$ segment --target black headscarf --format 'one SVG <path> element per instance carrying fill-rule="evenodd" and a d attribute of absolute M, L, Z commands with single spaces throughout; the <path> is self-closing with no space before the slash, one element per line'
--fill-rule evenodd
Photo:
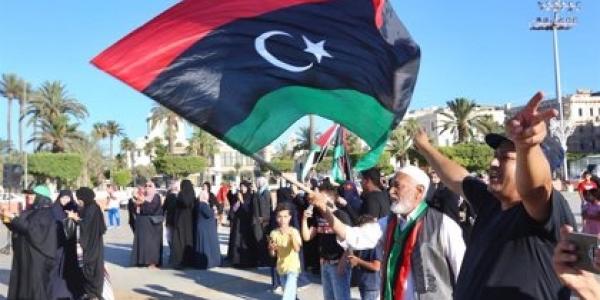
<path fill-rule="evenodd" d="M 72 191 L 68 190 L 61 190 L 59 193 L 58 197 L 56 198 L 55 203 L 57 203 L 61 206 L 64 211 L 74 211 L 74 212 L 78 211 L 78 207 L 77 203 L 74 198 Z M 60 198 L 64 197 L 62 196 L 67 196 L 71 199 L 69 201 L 66 205 L 62 205 L 62 203 L 60 203 Z"/>
<path fill-rule="evenodd" d="M 195 199 L 196 195 L 194 190 L 193 185 L 190 180 L 183 180 L 180 185 L 180 188 L 179 197 L 183 199 Z"/>
<path fill-rule="evenodd" d="M 45 196 L 38 194 L 37 193 L 32 206 L 33 209 L 37 209 L 51 207 L 52 205 L 53 204 L 51 199 Z"/>

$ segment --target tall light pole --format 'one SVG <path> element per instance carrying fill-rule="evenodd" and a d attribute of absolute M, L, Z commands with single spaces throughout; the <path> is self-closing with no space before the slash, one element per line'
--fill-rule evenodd
<path fill-rule="evenodd" d="M 574 2 L 556 1 L 549 0 L 545 1 L 538 1 L 539 8 L 543 11 L 552 12 L 552 18 L 544 17 L 538 17 L 530 26 L 530 30 L 553 30 L 553 36 L 554 64 L 555 75 L 556 97 L 559 107 L 559 115 L 560 121 L 558 130 L 554 133 L 559 140 L 565 154 L 563 161 L 563 179 L 568 181 L 567 156 L 567 140 L 568 136 L 565 128 L 563 106 L 560 81 L 560 68 L 558 44 L 558 30 L 568 30 L 575 26 L 577 21 L 575 17 L 563 17 L 559 14 L 564 11 L 572 12 L 580 9 L 580 2 Z"/>

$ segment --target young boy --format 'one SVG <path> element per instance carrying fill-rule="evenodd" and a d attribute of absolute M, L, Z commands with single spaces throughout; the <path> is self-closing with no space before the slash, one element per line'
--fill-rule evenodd
<path fill-rule="evenodd" d="M 381 275 L 380 270 L 381 266 L 381 262 L 383 259 L 382 248 L 378 245 L 376 248 L 367 250 L 357 251 L 356 255 L 349 255 L 348 258 L 350 264 L 355 270 L 355 276 L 357 276 L 358 285 L 361 297 L 362 300 L 378 300 L 380 296 Z M 358 224 L 361 225 L 371 222 L 377 222 L 374 217 L 367 215 L 363 215 L 358 219 Z"/>
<path fill-rule="evenodd" d="M 318 215 L 313 216 L 312 210 L 308 209 L 305 213 L 302 222 L 302 236 L 305 242 L 316 237 L 318 245 L 318 249 L 321 265 L 321 277 L 324 299 L 329 300 L 350 300 L 350 285 L 351 271 L 350 266 L 345 256 L 345 250 L 338 243 L 336 235 L 325 218 Z M 328 200 L 328 206 L 334 211 L 333 214 L 341 221 L 346 224 L 351 224 L 350 218 L 346 212 L 336 209 L 334 202 L 338 196 L 336 188 L 329 183 L 323 183 L 319 188 L 320 192 L 327 196 Z M 309 219 L 312 221 L 309 227 Z"/>
<path fill-rule="evenodd" d="M 299 231 L 290 226 L 291 214 L 291 209 L 286 203 L 282 203 L 277 206 L 275 211 L 277 223 L 279 227 L 272 231 L 269 236 L 269 251 L 271 256 L 277 256 L 277 271 L 281 277 L 284 287 L 282 300 L 296 300 L 297 281 L 301 268 L 299 253 L 302 243 Z"/>

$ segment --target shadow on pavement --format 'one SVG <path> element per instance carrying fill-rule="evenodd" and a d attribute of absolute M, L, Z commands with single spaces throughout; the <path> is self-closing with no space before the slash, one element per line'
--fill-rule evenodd
<path fill-rule="evenodd" d="M 159 285 L 153 284 L 145 285 L 146 289 L 140 288 L 136 288 L 132 290 L 139 294 L 147 296 L 151 299 L 171 299 L 194 300 L 204 300 L 208 298 L 199 297 L 181 292 L 169 289 Z"/>
<path fill-rule="evenodd" d="M 271 285 L 266 283 L 253 280 L 253 273 L 259 273 L 263 275 L 269 276 L 268 270 L 260 272 L 255 269 L 245 275 L 241 276 L 226 274 L 211 270 L 209 270 L 198 272 L 181 272 L 176 275 L 193 280 L 199 285 L 234 297 L 238 297 L 244 299 L 258 299 L 262 300 L 279 299 L 282 297 L 271 293 Z"/>

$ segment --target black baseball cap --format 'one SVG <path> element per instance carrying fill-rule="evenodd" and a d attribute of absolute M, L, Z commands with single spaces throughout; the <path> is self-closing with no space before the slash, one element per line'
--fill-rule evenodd
<path fill-rule="evenodd" d="M 541 146 L 545 156 L 549 163 L 551 170 L 553 171 L 561 167 L 564 157 L 565 153 L 561 146 L 559 141 L 553 135 L 548 134 L 540 146 Z M 503 142 L 507 141 L 514 144 L 506 135 L 497 133 L 490 133 L 485 136 L 485 141 L 487 145 L 496 150 Z"/>
<path fill-rule="evenodd" d="M 496 149 L 504 142 L 506 141 L 515 144 L 510 139 L 503 134 L 494 133 L 490 133 L 485 136 L 485 140 L 486 144 L 490 146 L 491 148 Z"/>

